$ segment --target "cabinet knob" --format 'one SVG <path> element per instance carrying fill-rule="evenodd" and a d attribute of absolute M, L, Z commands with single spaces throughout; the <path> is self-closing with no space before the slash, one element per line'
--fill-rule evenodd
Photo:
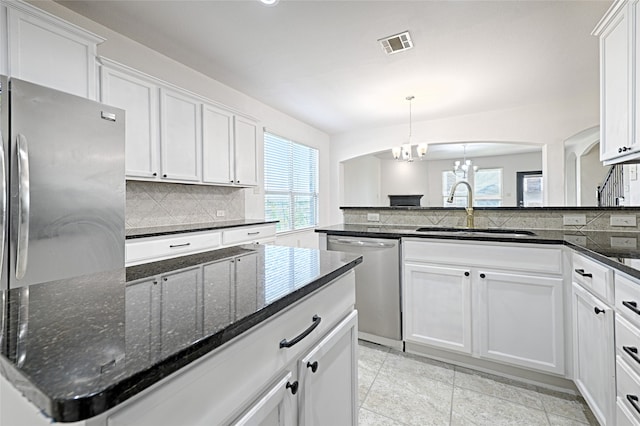
<path fill-rule="evenodd" d="M 155 178 L 157 176 L 157 172 L 154 172 L 153 175 Z"/>
<path fill-rule="evenodd" d="M 153 282 L 153 285 L 157 285 L 158 283 L 157 279 L 156 281 L 155 279 Z"/>
<path fill-rule="evenodd" d="M 481 273 L 480 276 L 480 278 L 484 278 L 482 279 L 486 278 L 486 275 L 483 273 Z"/>
<path fill-rule="evenodd" d="M 230 180 L 230 183 L 234 183 L 234 180 Z"/>
<path fill-rule="evenodd" d="M 297 393 L 299 384 L 298 381 L 296 381 L 292 383 L 291 382 L 287 382 L 286 387 L 286 389 L 290 389 L 292 394 L 294 395 Z"/>
<path fill-rule="evenodd" d="M 163 178 L 167 178 L 167 175 L 165 174 L 163 174 Z"/>
<path fill-rule="evenodd" d="M 621 153 L 623 150 L 621 146 L 619 149 L 618 147 L 618 153 Z"/>
<path fill-rule="evenodd" d="M 464 271 L 464 275 L 467 277 L 468 277 L 470 276 L 470 272 L 466 271 L 465 273 Z"/>
<path fill-rule="evenodd" d="M 317 371 L 318 367 L 318 361 L 314 361 L 313 363 L 309 362 L 307 363 L 306 367 L 311 369 L 312 373 L 314 373 Z"/>
<path fill-rule="evenodd" d="M 238 180 L 235 182 L 239 184 L 241 182 Z"/>
<path fill-rule="evenodd" d="M 601 309 L 596 306 L 595 308 L 594 306 L 594 310 L 595 314 L 605 313 L 605 310 L 603 309 Z"/>
<path fill-rule="evenodd" d="M 166 282 L 168 279 L 169 278 L 164 277 L 163 280 L 164 281 Z"/>

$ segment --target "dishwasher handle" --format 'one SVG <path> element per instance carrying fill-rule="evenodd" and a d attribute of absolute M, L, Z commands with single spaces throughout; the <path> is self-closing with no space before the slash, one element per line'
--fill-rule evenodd
<path fill-rule="evenodd" d="M 376 243 L 370 242 L 357 240 L 347 239 L 331 239 L 327 241 L 330 244 L 338 244 L 354 246 L 362 247 L 383 248 L 393 248 L 397 245 L 392 243 L 374 242 Z"/>

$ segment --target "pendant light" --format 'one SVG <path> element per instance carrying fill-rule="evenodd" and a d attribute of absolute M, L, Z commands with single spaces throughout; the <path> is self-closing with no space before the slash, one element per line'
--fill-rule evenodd
<path fill-rule="evenodd" d="M 409 134 L 407 143 L 392 148 L 392 154 L 395 160 L 399 160 L 401 159 L 408 162 L 412 162 L 414 160 L 412 152 L 412 146 L 411 142 L 412 134 L 412 100 L 416 97 L 412 96 L 408 96 L 405 98 L 409 103 Z M 426 154 L 427 150 L 427 143 L 422 143 L 417 146 L 416 150 L 418 157 L 422 160 Z"/>

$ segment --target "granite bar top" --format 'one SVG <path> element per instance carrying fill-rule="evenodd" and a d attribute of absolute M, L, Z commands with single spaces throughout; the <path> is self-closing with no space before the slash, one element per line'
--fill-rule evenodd
<path fill-rule="evenodd" d="M 82 420 L 100 414 L 126 400 L 283 310 L 361 263 L 362 257 L 343 253 L 297 248 L 262 245 L 244 245 L 65 280 L 0 291 L 0 373 L 53 421 L 70 422 Z"/>
<path fill-rule="evenodd" d="M 618 231 L 584 231 L 546 230 L 532 229 L 533 236 L 498 234 L 491 235 L 466 233 L 427 233 L 417 231 L 418 227 L 414 226 L 382 225 L 375 226 L 352 224 L 341 224 L 325 227 L 317 228 L 316 232 L 340 236 L 399 239 L 405 237 L 409 237 L 481 241 L 528 243 L 541 244 L 558 244 L 565 245 L 583 254 L 619 270 L 640 280 L 640 232 Z M 464 227 L 459 229 L 464 232 Z"/>
<path fill-rule="evenodd" d="M 499 211 L 536 211 L 540 212 L 549 211 L 590 211 L 597 210 L 601 211 L 632 212 L 636 212 L 640 211 L 640 207 L 636 206 L 608 206 L 604 207 L 586 206 L 552 206 L 530 207 L 508 207 L 503 206 L 497 207 L 491 207 L 473 206 L 474 210 Z M 438 211 L 445 210 L 464 210 L 464 207 L 416 206 L 340 206 L 340 210 L 399 210 L 397 211 L 410 210 Z"/>
<path fill-rule="evenodd" d="M 229 228 L 256 225 L 276 223 L 279 221 L 270 221 L 260 220 L 244 219 L 242 220 L 236 220 L 215 222 L 191 224 L 170 225 L 140 228 L 130 228 L 125 230 L 125 235 L 126 239 L 142 238 L 147 237 L 167 235 L 189 232 L 194 232 Z"/>

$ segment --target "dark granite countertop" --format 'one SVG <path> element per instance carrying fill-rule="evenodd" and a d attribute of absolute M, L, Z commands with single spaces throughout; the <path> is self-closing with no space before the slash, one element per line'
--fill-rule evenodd
<path fill-rule="evenodd" d="M 497 207 L 490 207 L 474 206 L 474 210 L 517 211 L 593 211 L 596 207 L 570 206 L 552 206 L 530 207 L 515 207 L 517 206 L 507 207 L 503 206 Z M 431 210 L 435 211 L 442 210 L 464 210 L 464 207 L 448 207 L 432 206 L 428 207 L 420 206 L 340 206 L 340 210 L 424 210 L 426 211 Z M 605 207 L 597 207 L 598 211 L 621 211 L 636 212 L 640 211 L 640 207 L 636 206 L 609 206 Z"/>
<path fill-rule="evenodd" d="M 244 219 L 242 220 L 237 220 L 191 224 L 169 225 L 153 227 L 137 228 L 130 228 L 125 230 L 125 235 L 126 239 L 142 238 L 147 237 L 167 235 L 189 232 L 194 232 L 229 228 L 275 223 L 279 221 L 270 221 L 260 220 Z"/>
<path fill-rule="evenodd" d="M 618 231 L 576 231 L 531 229 L 536 235 L 532 236 L 490 235 L 474 235 L 463 233 L 430 233 L 418 232 L 416 226 L 405 226 L 383 225 L 376 226 L 340 224 L 326 227 L 317 228 L 316 231 L 330 235 L 396 239 L 407 237 L 465 240 L 549 244 L 558 244 L 565 245 L 583 254 L 617 269 L 636 278 L 640 279 L 640 232 Z"/>
<path fill-rule="evenodd" d="M 361 257 L 344 253 L 264 245 L 243 245 L 71 279 L 0 291 L 0 373 L 44 413 L 54 421 L 69 422 L 86 419 L 110 409 L 281 311 L 361 263 Z"/>

